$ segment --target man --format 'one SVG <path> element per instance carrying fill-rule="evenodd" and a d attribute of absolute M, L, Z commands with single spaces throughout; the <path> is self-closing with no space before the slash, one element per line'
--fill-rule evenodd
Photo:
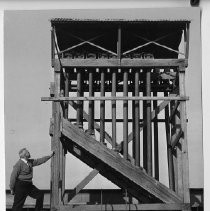
<path fill-rule="evenodd" d="M 54 152 L 51 153 L 51 155 L 47 156 L 37 159 L 30 159 L 30 155 L 29 151 L 25 148 L 24 148 L 19 151 L 19 156 L 20 158 L 14 166 L 11 174 L 10 181 L 10 188 L 11 192 L 14 196 L 14 201 L 12 210 L 15 211 L 21 211 L 27 196 L 29 196 L 36 199 L 36 202 L 35 211 L 39 211 L 42 209 L 43 205 L 44 194 L 37 188 L 33 185 L 32 181 L 33 175 L 33 167 L 36 166 L 40 165 L 44 163 L 50 159 L 54 154 Z"/>

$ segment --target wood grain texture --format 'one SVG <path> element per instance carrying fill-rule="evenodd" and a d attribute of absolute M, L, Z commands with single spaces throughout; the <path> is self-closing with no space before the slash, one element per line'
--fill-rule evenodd
<path fill-rule="evenodd" d="M 113 168 L 117 176 L 123 180 L 127 180 L 131 183 L 133 183 L 137 186 L 133 189 L 143 189 L 157 198 L 166 203 L 181 203 L 180 198 L 172 191 L 165 186 L 154 179 L 154 178 L 150 177 L 139 168 L 133 166 L 127 161 L 121 157 L 111 150 L 107 148 L 102 144 L 98 142 L 79 129 L 74 125 L 68 122 L 67 120 L 63 119 L 63 126 L 62 131 L 63 135 L 76 144 L 91 155 L 97 158 L 98 161 L 109 168 Z M 138 195 L 133 195 L 138 198 Z M 111 181 L 115 183 L 117 181 Z"/>
<path fill-rule="evenodd" d="M 118 59 L 70 59 L 64 58 L 62 59 L 61 60 L 61 65 L 64 67 L 177 67 L 181 64 L 184 64 L 184 66 L 187 66 L 187 60 L 183 59 L 120 59 L 122 60 Z M 55 63 L 58 62 L 60 62 L 56 59 L 55 58 Z"/>

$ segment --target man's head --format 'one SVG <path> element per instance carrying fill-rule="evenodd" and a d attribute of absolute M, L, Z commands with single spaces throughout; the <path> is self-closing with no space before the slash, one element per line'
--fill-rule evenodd
<path fill-rule="evenodd" d="M 30 154 L 28 150 L 25 148 L 24 148 L 20 150 L 19 153 L 20 158 L 23 158 L 27 160 L 30 158 Z"/>

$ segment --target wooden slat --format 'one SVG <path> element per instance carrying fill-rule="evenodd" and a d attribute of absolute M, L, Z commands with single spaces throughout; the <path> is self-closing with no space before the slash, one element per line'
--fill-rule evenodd
<path fill-rule="evenodd" d="M 72 205 L 60 206 L 59 209 L 61 211 L 70 211 L 68 210 L 77 211 L 118 211 L 127 210 L 131 211 L 142 210 L 182 210 L 190 210 L 190 204 L 174 204 L 176 203 L 172 204 L 173 203 L 169 204 L 111 204 L 93 205 Z"/>
<path fill-rule="evenodd" d="M 187 66 L 187 60 L 183 59 L 120 59 L 122 60 L 118 59 L 70 59 L 64 58 L 60 60 L 63 67 L 143 67 L 141 68 L 146 67 L 176 67 L 180 65 L 181 64 L 185 64 L 183 65 Z M 56 60 L 55 60 L 55 62 L 60 62 Z"/>
<path fill-rule="evenodd" d="M 74 188 L 70 194 L 68 194 L 68 202 L 72 199 L 86 186 L 99 172 L 97 169 L 93 169 L 78 185 Z"/>
<path fill-rule="evenodd" d="M 123 96 L 111 97 L 105 96 L 107 97 L 42 97 L 41 100 L 44 101 L 70 101 L 74 100 L 81 101 L 89 101 L 96 100 L 94 101 L 107 100 L 141 100 L 145 101 L 152 100 L 166 100 L 164 101 L 175 100 L 184 101 L 189 100 L 189 97 L 182 96 L 178 97 L 179 96 L 175 97 L 170 96 L 168 97 L 146 97 L 148 96 L 140 97 L 142 96 L 137 97 L 133 97 L 127 96 L 129 97 Z"/>
<path fill-rule="evenodd" d="M 139 168 L 132 165 L 127 161 L 111 150 L 99 142 L 98 142 L 81 130 L 80 130 L 74 125 L 68 122 L 67 120 L 63 119 L 63 127 L 62 131 L 63 135 L 76 144 L 91 155 L 97 158 L 98 161 L 100 161 L 100 164 L 104 165 L 110 168 L 114 169 L 119 178 L 129 180 L 131 184 L 135 184 L 130 191 L 135 190 L 132 191 L 138 190 L 142 188 L 143 189 L 159 199 L 166 203 L 180 203 L 180 198 L 172 191 L 165 186 L 154 179 L 154 178 L 150 177 Z M 139 198 L 139 195 L 135 195 L 133 196 Z M 107 171 L 104 172 L 108 173 Z M 111 181 L 114 182 L 116 181 Z M 128 187 L 129 189 L 129 184 Z"/>

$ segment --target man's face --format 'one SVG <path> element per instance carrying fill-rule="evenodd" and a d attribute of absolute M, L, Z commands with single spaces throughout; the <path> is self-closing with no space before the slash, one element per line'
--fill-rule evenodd
<path fill-rule="evenodd" d="M 28 150 L 25 150 L 25 158 L 28 159 L 30 158 L 30 154 Z"/>

